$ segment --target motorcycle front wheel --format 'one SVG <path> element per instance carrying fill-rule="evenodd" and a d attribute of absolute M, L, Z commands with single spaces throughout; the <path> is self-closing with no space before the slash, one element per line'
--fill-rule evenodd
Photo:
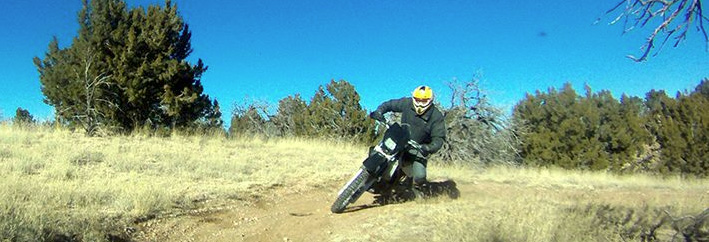
<path fill-rule="evenodd" d="M 342 188 L 338 194 L 337 198 L 331 207 L 331 212 L 335 213 L 339 213 L 343 212 L 347 205 L 354 202 L 362 195 L 364 191 L 363 187 L 366 183 L 369 176 L 369 174 L 364 168 L 360 168 L 353 178 Z"/>

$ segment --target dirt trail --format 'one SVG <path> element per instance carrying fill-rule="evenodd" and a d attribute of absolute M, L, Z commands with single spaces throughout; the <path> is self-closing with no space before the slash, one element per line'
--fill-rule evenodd
<path fill-rule="evenodd" d="M 343 214 L 334 214 L 330 212 L 330 206 L 334 200 L 337 189 L 323 189 L 299 193 L 292 193 L 274 192 L 269 196 L 256 199 L 252 201 L 235 201 L 231 204 L 225 204 L 218 209 L 180 216 L 150 220 L 139 225 L 138 231 L 134 236 L 135 241 L 330 241 L 334 237 L 333 232 L 342 228 L 357 228 L 370 217 L 377 216 L 386 210 L 403 204 L 394 204 L 383 206 L 373 204 L 373 196 L 367 192 L 355 204 L 351 204 Z M 463 194 L 472 189 L 473 185 L 457 186 Z"/>
<path fill-rule="evenodd" d="M 133 241 L 350 241 L 354 238 L 370 241 L 377 241 L 378 235 L 367 237 L 369 233 L 364 226 L 372 221 L 382 221 L 379 216 L 394 213 L 401 213 L 402 209 L 415 209 L 420 205 L 416 201 L 382 206 L 374 205 L 372 194 L 366 193 L 354 204 L 350 204 L 343 214 L 332 214 L 329 209 L 341 184 L 332 184 L 327 186 L 299 192 L 295 192 L 283 187 L 278 187 L 262 193 L 262 197 L 228 201 L 224 204 L 204 204 L 204 210 L 192 211 L 184 215 L 170 216 L 149 220 L 137 225 L 132 237 Z M 458 183 L 457 188 L 460 192 L 460 196 L 455 202 L 446 198 L 434 202 L 443 206 L 450 203 L 472 204 L 481 199 L 493 203 L 530 197 L 548 197 L 550 201 L 596 201 L 602 204 L 642 204 L 648 201 L 663 201 L 663 204 L 677 204 L 691 201 L 699 194 L 709 194 L 706 190 L 677 190 L 651 187 L 626 189 L 610 186 L 603 188 L 596 188 L 586 185 L 531 185 L 522 183 L 486 181 L 482 180 L 471 183 Z"/>

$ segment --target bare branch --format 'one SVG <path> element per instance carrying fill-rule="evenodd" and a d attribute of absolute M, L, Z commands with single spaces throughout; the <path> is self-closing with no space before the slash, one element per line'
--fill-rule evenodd
<path fill-rule="evenodd" d="M 504 163 L 511 164 L 515 162 L 518 154 L 517 147 L 518 140 L 513 132 L 506 128 L 508 125 L 502 111 L 490 104 L 485 93 L 480 89 L 478 78 L 473 78 L 471 81 L 461 84 L 454 80 L 447 83 L 452 92 L 451 107 L 445 113 L 446 119 L 447 137 L 441 152 L 437 153 L 445 161 L 479 161 L 485 164 L 496 163 Z"/>
<path fill-rule="evenodd" d="M 616 24 L 620 19 L 624 19 L 623 34 L 637 27 L 645 27 L 652 20 L 658 18 L 662 18 L 662 20 L 653 30 L 641 47 L 642 53 L 638 58 L 632 55 L 627 55 L 627 57 L 637 62 L 645 61 L 648 57 L 651 51 L 655 46 L 655 39 L 661 35 L 664 35 L 662 42 L 658 49 L 653 56 L 657 55 L 661 50 L 665 43 L 673 36 L 675 40 L 674 47 L 678 46 L 680 42 L 686 39 L 688 30 L 692 24 L 696 21 L 697 30 L 702 32 L 709 52 L 709 37 L 706 33 L 704 26 L 704 21 L 709 22 L 709 18 L 703 15 L 701 5 L 701 0 L 621 0 L 615 6 L 608 10 L 605 14 L 609 14 L 618 10 L 623 3 L 626 3 L 625 8 L 618 16 L 609 23 L 611 25 Z M 630 18 L 635 19 L 629 28 L 626 26 Z M 684 17 L 680 19 L 676 18 L 684 12 Z"/>

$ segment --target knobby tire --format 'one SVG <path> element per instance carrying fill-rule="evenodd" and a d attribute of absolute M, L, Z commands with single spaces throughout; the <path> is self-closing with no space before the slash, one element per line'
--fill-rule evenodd
<path fill-rule="evenodd" d="M 343 212 L 347 205 L 357 200 L 362 193 L 360 192 L 357 197 L 353 197 L 358 190 L 363 186 L 369 177 L 369 173 L 365 170 L 361 169 L 358 173 L 358 175 L 352 179 L 350 183 L 345 187 L 334 202 L 331 207 L 331 211 L 334 213 L 339 213 Z"/>

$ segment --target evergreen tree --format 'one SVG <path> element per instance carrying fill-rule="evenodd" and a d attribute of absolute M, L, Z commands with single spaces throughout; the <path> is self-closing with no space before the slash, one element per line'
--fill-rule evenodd
<path fill-rule="evenodd" d="M 369 119 L 366 111 L 364 111 L 359 103 L 360 99 L 359 95 L 351 84 L 344 80 L 336 81 L 332 80 L 326 87 L 320 86 L 307 107 L 308 113 L 307 119 L 305 123 L 306 134 L 313 137 L 344 138 L 353 138 L 361 142 L 366 143 L 370 142 L 374 137 L 373 121 Z"/>
<path fill-rule="evenodd" d="M 535 166 L 548 166 L 554 164 L 555 155 L 552 151 L 554 146 L 557 146 L 558 141 L 549 128 L 551 120 L 549 113 L 542 107 L 547 105 L 548 94 L 536 90 L 535 95 L 527 93 L 524 99 L 519 102 L 514 108 L 513 117 L 513 122 L 515 125 L 515 131 L 520 139 L 520 144 L 519 151 L 524 163 Z"/>
<path fill-rule="evenodd" d="M 214 134 L 225 135 L 226 131 L 224 130 L 221 109 L 219 102 L 215 99 L 212 104 L 208 109 L 204 117 L 197 121 L 198 127 L 196 131 L 209 134 Z"/>
<path fill-rule="evenodd" d="M 33 116 L 32 116 L 28 110 L 21 108 L 17 107 L 16 114 L 13 120 L 13 124 L 20 125 L 25 125 L 32 124 L 36 123 L 36 121 Z"/>
<path fill-rule="evenodd" d="M 323 86 L 319 86 L 318 89 L 311 100 L 308 106 L 308 118 L 305 123 L 306 134 L 311 137 L 317 137 L 334 138 L 341 137 L 335 131 L 340 128 L 337 125 L 338 113 L 335 111 L 332 99 L 327 94 Z"/>
<path fill-rule="evenodd" d="M 685 141 L 681 136 L 679 124 L 675 118 L 677 102 L 676 100 L 667 96 L 664 91 L 658 91 L 652 90 L 646 94 L 646 103 L 648 110 L 648 126 L 650 131 L 655 137 L 661 149 L 661 155 L 662 165 L 654 169 L 662 173 L 679 173 L 684 162 L 682 161 L 681 152 L 687 145 Z"/>
<path fill-rule="evenodd" d="M 706 98 L 709 98 L 709 79 L 703 79 L 697 86 L 692 94 L 693 95 L 700 95 Z"/>
<path fill-rule="evenodd" d="M 566 83 L 559 93 L 553 88 L 549 88 L 548 93 L 544 93 L 537 91 L 535 96 L 527 95 L 527 100 L 523 100 L 515 107 L 514 116 L 516 123 L 524 127 L 518 127 L 522 144 L 520 151 L 525 163 L 543 166 L 554 165 L 570 169 L 580 167 L 582 162 L 581 158 L 583 146 L 586 145 L 581 135 L 585 133 L 585 127 L 581 118 L 576 116 L 573 109 L 579 106 L 577 100 L 578 96 L 569 83 Z"/>
<path fill-rule="evenodd" d="M 340 128 L 336 132 L 342 137 L 350 137 L 355 138 L 363 142 L 367 142 L 373 138 L 373 132 L 372 128 L 374 123 L 369 117 L 367 112 L 360 106 L 360 96 L 356 91 L 354 86 L 344 80 L 336 81 L 332 80 L 327 86 L 327 89 L 332 101 L 332 109 L 336 114 L 335 124 Z"/>
<path fill-rule="evenodd" d="M 90 134 L 97 126 L 117 128 L 126 132 L 145 125 L 174 128 L 198 126 L 200 119 L 213 114 L 214 106 L 208 96 L 204 94 L 200 79 L 202 74 L 207 68 L 200 59 L 195 66 L 185 60 L 191 51 L 189 27 L 178 14 L 176 6 L 167 0 L 164 6 L 151 6 L 146 10 L 141 7 L 128 9 L 124 0 L 84 0 L 82 9 L 79 13 L 79 33 L 70 46 L 63 49 L 59 48 L 56 38 L 51 41 L 44 59 L 35 58 L 46 103 L 55 107 L 57 115 L 71 125 L 84 127 Z"/>
<path fill-rule="evenodd" d="M 617 156 L 613 165 L 613 170 L 623 170 L 628 169 L 632 170 L 649 171 L 652 164 L 648 164 L 653 155 L 651 149 L 653 141 L 653 137 L 649 130 L 646 128 L 644 115 L 645 111 L 643 100 L 637 97 L 630 97 L 624 94 L 620 98 L 620 120 L 614 120 L 613 129 L 617 130 L 617 136 L 610 148 Z"/>
<path fill-rule="evenodd" d="M 679 124 L 679 128 L 680 136 L 686 144 L 680 154 L 681 160 L 683 163 L 680 169 L 682 173 L 706 177 L 709 173 L 709 112 L 705 107 L 709 107 L 709 99 L 701 93 L 701 87 L 698 86 L 699 91 L 686 95 L 680 95 L 676 113 Z"/>
<path fill-rule="evenodd" d="M 359 104 L 359 95 L 351 84 L 344 80 L 336 81 L 332 80 L 327 86 L 319 86 L 310 103 L 306 104 L 298 94 L 280 100 L 278 106 L 276 114 L 269 115 L 269 105 L 253 103 L 235 106 L 230 129 L 230 134 L 237 136 L 241 134 L 258 134 L 268 137 L 278 136 L 283 137 L 297 136 L 302 137 L 354 140 L 358 142 L 367 143 L 374 139 L 374 122 L 368 118 L 368 114 Z"/>
<path fill-rule="evenodd" d="M 638 98 L 629 98 L 624 95 L 622 103 L 617 100 L 607 91 L 593 92 L 589 86 L 585 87 L 585 96 L 578 96 L 568 82 L 559 92 L 552 88 L 546 94 L 537 91 L 536 95 L 529 95 L 516 106 L 514 112 L 514 118 L 518 134 L 522 140 L 521 154 L 526 164 L 547 166 L 554 165 L 570 169 L 613 170 L 620 170 L 624 168 L 643 152 L 643 147 L 650 142 L 651 136 L 644 126 L 642 120 L 642 101 Z"/>

